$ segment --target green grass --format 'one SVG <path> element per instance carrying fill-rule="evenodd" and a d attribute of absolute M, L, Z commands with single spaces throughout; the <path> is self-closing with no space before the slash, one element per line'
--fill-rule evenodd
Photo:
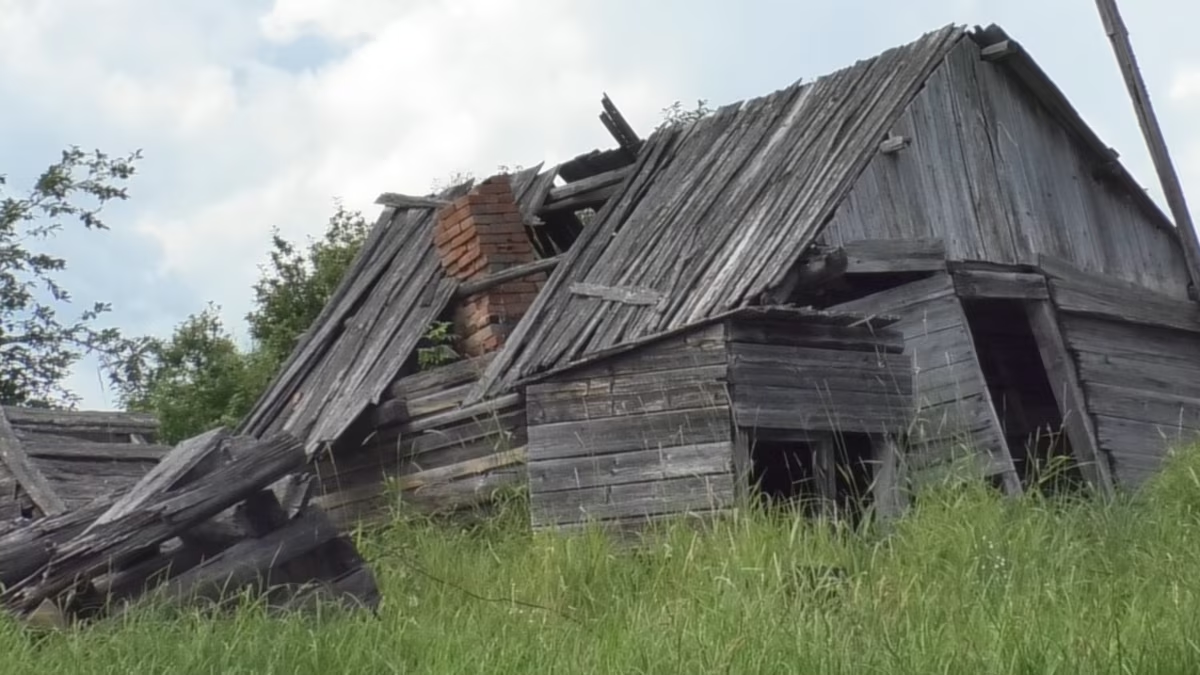
<path fill-rule="evenodd" d="M 386 602 L 378 615 L 326 613 L 321 616 L 270 618 L 252 607 L 224 620 L 146 611 L 121 622 L 46 636 L 32 636 L 10 623 L 0 623 L 1 673 L 467 673 L 471 672 L 602 673 L 1200 673 L 1200 451 L 1176 457 L 1170 469 L 1139 495 L 1110 505 L 1054 502 L 1034 497 L 1009 502 L 980 487 L 944 487 L 923 495 L 914 511 L 886 535 L 877 529 L 852 533 L 762 513 L 724 520 L 698 531 L 670 526 L 640 551 L 617 548 L 595 533 L 568 538 L 527 534 L 519 507 L 482 527 L 451 529 L 408 519 L 362 542 L 379 575 Z M 799 571 L 809 564 L 846 567 L 846 580 L 815 584 Z"/>

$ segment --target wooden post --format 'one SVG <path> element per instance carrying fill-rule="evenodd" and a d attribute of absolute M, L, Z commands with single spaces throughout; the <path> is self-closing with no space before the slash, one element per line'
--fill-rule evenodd
<path fill-rule="evenodd" d="M 1166 143 L 1152 106 L 1146 85 L 1139 70 L 1127 29 L 1118 9 L 1116 0 L 1095 0 L 1105 28 L 1109 37 L 1128 89 L 1144 136 L 1161 183 L 1169 207 L 1182 240 L 1192 285 L 1192 298 L 1197 299 L 1200 288 L 1200 245 L 1179 179 L 1172 163 Z"/>

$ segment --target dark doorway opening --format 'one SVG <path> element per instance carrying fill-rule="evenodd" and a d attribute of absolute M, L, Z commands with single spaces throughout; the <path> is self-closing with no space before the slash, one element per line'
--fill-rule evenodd
<path fill-rule="evenodd" d="M 873 504 L 875 471 L 876 449 L 871 436 L 859 433 L 838 433 L 833 436 L 835 489 L 834 500 L 838 515 L 856 524 L 865 510 Z"/>
<path fill-rule="evenodd" d="M 816 458 L 815 445 L 812 441 L 756 435 L 750 445 L 751 472 L 749 477 L 753 493 L 768 507 L 781 506 L 792 506 L 798 508 L 807 515 L 817 515 L 820 511 L 821 490 L 816 479 Z"/>
<path fill-rule="evenodd" d="M 857 523 L 865 509 L 873 503 L 875 449 L 871 436 L 864 434 L 821 433 L 789 436 L 787 432 L 759 433 L 754 436 L 750 446 L 751 469 L 749 478 L 755 494 L 768 507 L 781 506 L 797 508 L 806 515 L 814 517 L 823 514 Z"/>
<path fill-rule="evenodd" d="M 1022 301 L 1003 299 L 971 299 L 962 302 L 975 345 L 980 365 L 1018 475 L 1027 489 L 1039 486 L 1049 494 L 1083 485 L 1083 480 L 1063 424 L 1063 418 L 1042 361 L 1038 345 Z"/>

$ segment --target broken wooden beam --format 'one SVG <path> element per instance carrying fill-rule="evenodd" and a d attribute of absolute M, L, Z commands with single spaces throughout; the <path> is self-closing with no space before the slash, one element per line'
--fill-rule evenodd
<path fill-rule="evenodd" d="M 107 511 L 97 518 L 89 530 L 121 518 L 133 512 L 146 503 L 160 496 L 180 484 L 187 474 L 204 462 L 218 450 L 222 442 L 228 438 L 230 432 L 223 428 L 216 428 L 198 436 L 183 441 L 128 492 L 124 495 Z"/>
<path fill-rule="evenodd" d="M 145 501 L 136 510 L 93 528 L 64 545 L 38 575 L 5 590 L 0 599 L 5 605 L 21 614 L 32 612 L 46 600 L 55 601 L 59 595 L 76 586 L 126 564 L 173 537 L 209 519 L 302 466 L 307 459 L 302 442 L 285 432 L 259 442 L 254 451 L 235 458 L 182 488 Z M 184 447 L 176 450 L 179 454 L 192 453 L 192 449 Z"/>
<path fill-rule="evenodd" d="M 604 111 L 600 114 L 600 118 L 605 127 L 617 142 L 632 158 L 636 158 L 642 146 L 643 142 L 613 102 L 607 93 L 604 93 L 601 100 Z"/>
<path fill-rule="evenodd" d="M 632 171 L 632 166 L 624 166 L 557 187 L 551 189 L 543 205 L 544 206 L 602 188 L 621 183 Z"/>
<path fill-rule="evenodd" d="M 460 284 L 454 294 L 452 299 L 459 300 L 464 299 L 502 284 L 536 274 L 553 270 L 561 262 L 562 256 L 555 256 L 515 266 L 494 274 Z"/>
<path fill-rule="evenodd" d="M 439 209 L 451 203 L 449 201 L 433 198 L 412 196 L 389 192 L 384 192 L 375 200 L 375 204 L 403 210 L 406 209 Z"/>
<path fill-rule="evenodd" d="M 111 507 L 111 500 L 98 502 L 84 508 L 50 517 L 38 519 L 25 526 L 0 536 L 0 587 L 9 588 L 27 579 L 48 563 L 58 548 L 83 532 L 94 519 Z"/>

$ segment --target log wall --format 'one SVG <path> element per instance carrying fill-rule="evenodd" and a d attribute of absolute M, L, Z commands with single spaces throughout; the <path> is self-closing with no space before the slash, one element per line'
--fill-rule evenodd
<path fill-rule="evenodd" d="M 496 491 L 524 483 L 525 429 L 524 399 L 519 395 L 504 396 L 464 408 L 459 405 L 490 357 L 484 357 L 443 366 L 400 379 L 390 387 L 384 400 L 368 414 L 369 433 L 354 447 L 343 447 L 317 464 L 320 503 L 339 526 L 384 520 L 397 505 L 423 512 L 451 512 L 489 502 Z"/>
<path fill-rule="evenodd" d="M 535 529 L 577 526 L 592 520 L 618 524 L 688 512 L 716 512 L 732 504 L 734 496 L 733 439 L 729 401 L 724 380 L 727 360 L 723 327 L 717 324 L 566 373 L 527 388 L 529 435 L 529 485 L 532 523 Z"/>

